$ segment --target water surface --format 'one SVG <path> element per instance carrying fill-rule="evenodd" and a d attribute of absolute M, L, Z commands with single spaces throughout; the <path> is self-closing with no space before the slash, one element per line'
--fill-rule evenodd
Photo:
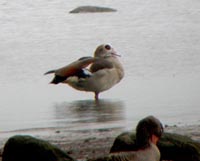
<path fill-rule="evenodd" d="M 28 1 L 20 0 L 12 1 L 2 0 L 0 4 L 0 41 L 0 63 L 1 67 L 0 88 L 0 128 L 1 132 L 21 129 L 55 127 L 66 127 L 70 130 L 119 127 L 126 128 L 134 128 L 139 119 L 148 115 L 155 115 L 165 124 L 176 125 L 200 124 L 200 88 L 199 84 L 200 76 L 200 8 L 200 2 L 196 0 L 191 1 L 185 0 L 170 0 L 166 1 L 152 0 L 115 1 L 111 0 L 89 0 L 85 1 L 77 0 L 60 0 Z M 45 71 L 63 66 L 83 56 L 92 55 L 96 47 L 103 43 L 110 43 L 122 57 L 120 58 L 125 68 L 125 78 L 117 85 L 110 90 L 101 94 L 99 105 L 94 102 L 92 93 L 79 92 L 63 84 L 54 86 L 47 83 L 52 79 L 52 75 L 42 76 Z M 69 14 L 69 11 L 80 5 L 96 5 L 115 8 L 118 12 L 108 13 L 78 14 Z"/>

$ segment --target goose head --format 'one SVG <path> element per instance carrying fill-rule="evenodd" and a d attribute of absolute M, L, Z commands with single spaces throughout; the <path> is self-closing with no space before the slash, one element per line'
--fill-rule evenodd
<path fill-rule="evenodd" d="M 98 46 L 95 51 L 94 53 L 94 57 L 105 58 L 110 57 L 112 57 L 121 56 L 117 54 L 115 50 L 110 46 L 112 45 L 107 44 L 103 44 L 99 46 Z"/>

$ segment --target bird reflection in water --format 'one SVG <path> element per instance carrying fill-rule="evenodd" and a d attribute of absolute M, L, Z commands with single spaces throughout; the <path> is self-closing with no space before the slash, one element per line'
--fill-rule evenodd
<path fill-rule="evenodd" d="M 115 125 L 119 125 L 117 126 L 123 125 L 123 120 L 125 120 L 124 107 L 124 105 L 122 101 L 100 100 L 96 102 L 93 100 L 80 100 L 78 101 L 68 102 L 64 102 L 55 104 L 55 119 L 59 121 L 62 125 L 71 127 L 78 126 L 86 126 L 90 124 L 91 125 L 95 126 L 102 123 L 110 126 Z"/>

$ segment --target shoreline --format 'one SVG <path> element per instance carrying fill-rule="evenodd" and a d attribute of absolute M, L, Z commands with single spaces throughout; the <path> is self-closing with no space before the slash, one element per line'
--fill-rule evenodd
<path fill-rule="evenodd" d="M 127 130 L 125 130 L 122 128 L 96 129 L 80 130 L 70 131 L 64 128 L 46 128 L 42 129 L 36 129 L 18 130 L 10 132 L 2 133 L 0 133 L 1 135 L 0 140 L 0 144 L 1 154 L 3 150 L 3 147 L 8 138 L 15 135 L 30 135 L 35 137 L 41 139 L 48 141 L 52 144 L 55 145 L 61 149 L 74 158 L 80 160 L 84 160 L 90 158 L 90 159 L 95 158 L 102 156 L 108 155 L 111 147 L 116 137 Z M 190 125 L 186 126 L 167 126 L 163 129 L 167 132 L 175 133 L 188 136 L 189 137 L 198 142 L 200 142 L 200 125 Z"/>

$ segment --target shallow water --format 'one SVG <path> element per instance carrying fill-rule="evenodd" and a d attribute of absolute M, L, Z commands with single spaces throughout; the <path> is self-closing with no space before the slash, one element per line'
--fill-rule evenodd
<path fill-rule="evenodd" d="M 0 88 L 0 132 L 21 129 L 55 127 L 66 127 L 70 130 L 119 127 L 128 128 L 133 128 L 140 119 L 148 115 L 156 115 L 164 124 L 173 125 L 200 124 L 200 88 L 199 84 L 200 76 L 200 9 L 200 2 L 196 0 L 191 1 L 185 0 L 173 0 L 163 1 L 155 0 L 111 1 L 89 0 L 85 1 L 77 0 L 59 0 L 29 1 L 19 0 L 13 1 L 2 0 L 0 4 L 0 41 L 0 63 L 1 67 Z M 121 56 L 126 73 L 125 78 L 116 86 L 100 95 L 101 100 L 97 105 L 93 100 L 93 94 L 76 91 L 68 86 L 60 84 L 56 86 L 48 84 L 53 76 L 43 76 L 43 73 L 51 69 L 63 66 L 83 56 L 92 55 L 97 45 L 109 42 Z M 76 14 L 67 13 L 79 5 L 95 5 L 113 7 L 119 11 L 110 13 Z"/>

